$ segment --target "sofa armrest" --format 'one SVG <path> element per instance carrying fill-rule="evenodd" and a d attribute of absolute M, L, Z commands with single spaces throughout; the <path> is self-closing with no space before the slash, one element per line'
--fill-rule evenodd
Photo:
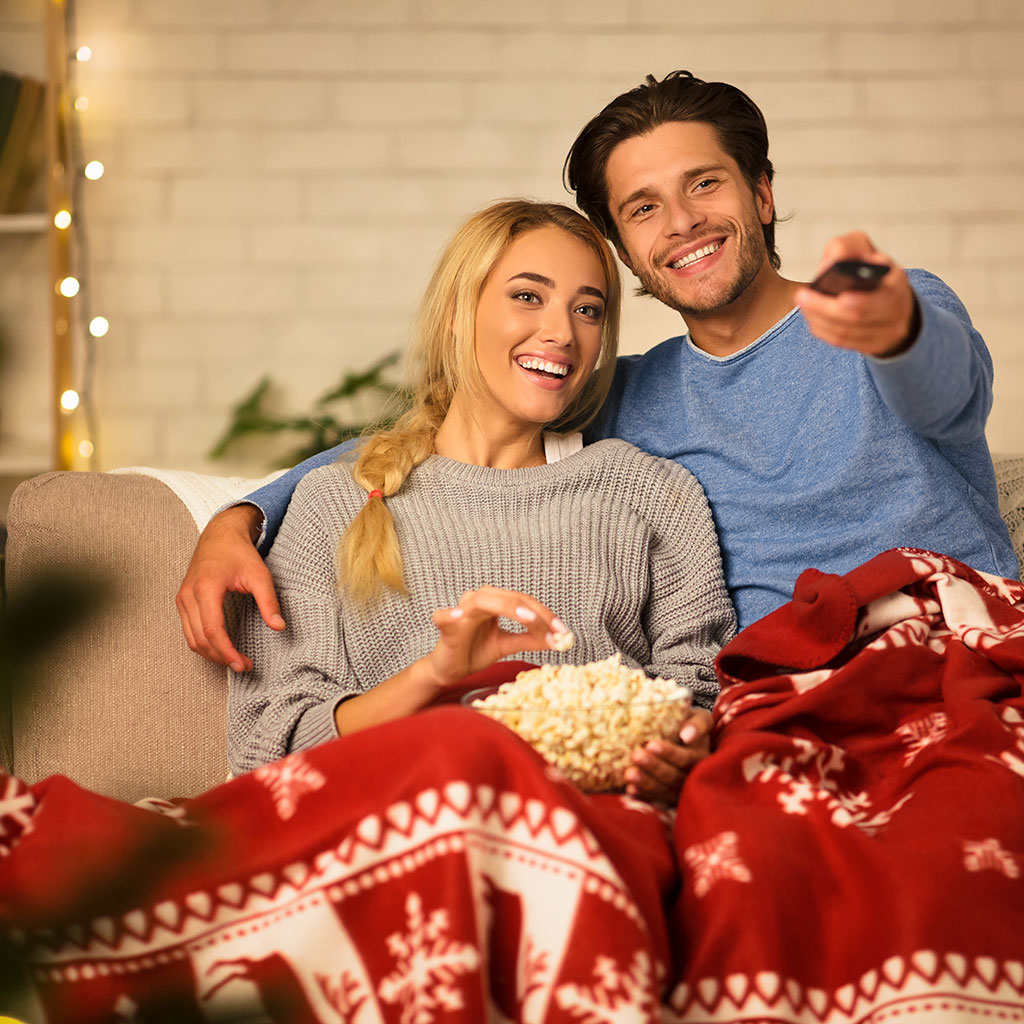
<path fill-rule="evenodd" d="M 224 780 L 225 774 L 226 671 L 191 653 L 183 637 L 173 600 L 198 536 L 195 520 L 173 491 L 158 479 L 134 474 L 54 472 L 35 477 L 17 487 L 8 510 L 6 588 L 12 599 L 40 572 L 83 573 L 106 588 L 107 600 L 81 624 L 56 638 L 41 658 L 31 686 L 13 695 L 10 710 L 11 769 L 29 783 L 58 772 L 95 791 L 125 800 L 192 795 Z"/>
<path fill-rule="evenodd" d="M 999 507 L 1002 517 L 1007 524 L 1013 545 L 1022 569 L 1024 569 L 1024 453 L 1013 455 L 995 455 L 993 459 L 997 484 Z"/>

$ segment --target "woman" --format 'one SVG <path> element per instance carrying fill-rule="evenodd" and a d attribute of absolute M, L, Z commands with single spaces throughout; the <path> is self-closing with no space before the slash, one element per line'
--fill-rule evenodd
<path fill-rule="evenodd" d="M 567 207 L 510 200 L 475 215 L 459 230 L 442 256 L 423 300 L 414 352 L 417 375 L 412 407 L 393 430 L 369 437 L 349 462 L 313 472 L 296 493 L 269 558 L 289 627 L 283 635 L 266 630 L 254 610 L 242 621 L 238 648 L 251 656 L 257 672 L 232 676 L 228 747 L 236 773 L 321 742 L 420 710 L 444 696 L 459 680 L 514 652 L 536 651 L 535 660 L 587 662 L 621 651 L 627 661 L 689 685 L 707 708 L 717 694 L 713 658 L 735 629 L 711 518 L 699 485 L 684 469 L 617 441 L 603 441 L 550 466 L 557 433 L 576 432 L 590 420 L 605 397 L 614 365 L 620 298 L 617 271 L 607 245 L 590 223 Z M 630 789 L 674 803 L 689 757 L 658 747 L 640 752 Z M 571 628 L 578 639 L 571 653 L 558 652 Z"/>
<path fill-rule="evenodd" d="M 698 483 L 682 468 L 612 439 L 557 458 L 604 398 L 615 355 L 619 286 L 611 251 L 588 221 L 563 206 L 509 200 L 471 217 L 444 252 L 424 300 L 416 353 L 419 371 L 411 409 L 394 430 L 368 437 L 350 461 L 310 472 L 296 491 L 269 558 L 288 625 L 280 634 L 264 626 L 253 608 L 242 618 L 240 643 L 253 657 L 257 674 L 231 676 L 228 750 L 236 778 L 161 815 L 98 798 L 57 777 L 32 790 L 0 775 L 18 815 L 0 833 L 0 882 L 10 878 L 0 922 L 17 929 L 49 1022 L 255 1020 L 302 1022 L 659 1021 L 672 967 L 666 912 L 679 884 L 666 814 L 650 803 L 611 794 L 584 795 L 507 728 L 469 708 L 427 706 L 456 691 L 468 673 L 508 671 L 507 656 L 529 651 L 537 661 L 591 661 L 621 650 L 625 660 L 688 684 L 706 705 L 717 691 L 712 660 L 735 629 L 709 509 Z M 688 745 L 656 742 L 635 755 L 631 791 L 674 805 L 684 772 L 707 748 L 705 710 L 683 729 Z"/>

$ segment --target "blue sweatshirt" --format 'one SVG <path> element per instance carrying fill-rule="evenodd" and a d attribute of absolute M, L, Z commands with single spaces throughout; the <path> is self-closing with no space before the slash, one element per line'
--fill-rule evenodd
<path fill-rule="evenodd" d="M 957 296 L 934 275 L 918 270 L 908 272 L 923 317 L 919 336 L 906 353 L 880 360 L 824 343 L 812 335 L 801 312 L 794 310 L 745 349 L 722 359 L 703 352 L 685 335 L 668 340 L 643 355 L 619 359 L 612 391 L 587 439 L 616 435 L 653 454 L 674 459 L 690 470 L 704 486 L 719 532 L 727 582 L 742 628 L 789 600 L 796 578 L 807 566 L 841 575 L 888 547 L 913 546 L 948 554 L 980 570 L 1018 579 L 1020 569 L 998 507 L 994 470 L 984 433 L 992 398 L 992 360 Z"/>
<path fill-rule="evenodd" d="M 807 566 L 842 574 L 887 548 L 910 545 L 950 555 L 977 569 L 1019 579 L 1020 569 L 998 507 L 995 479 L 984 431 L 992 400 L 992 362 L 986 347 L 956 295 L 934 275 L 916 269 L 908 273 L 919 301 L 922 322 L 919 337 L 907 351 L 890 359 L 874 359 L 816 340 L 799 310 L 794 310 L 753 343 L 729 357 L 716 358 L 695 347 L 686 334 L 668 340 L 642 355 L 620 357 L 609 399 L 585 438 L 620 437 L 653 454 L 676 460 L 692 472 L 705 488 L 719 533 L 727 584 L 742 628 L 789 600 L 797 577 Z M 248 497 L 267 516 L 261 551 L 270 546 L 298 480 L 310 469 L 334 461 L 352 442 L 311 458 Z"/>

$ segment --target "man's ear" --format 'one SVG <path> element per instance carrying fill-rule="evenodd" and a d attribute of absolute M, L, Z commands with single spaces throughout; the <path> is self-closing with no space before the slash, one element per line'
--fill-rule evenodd
<path fill-rule="evenodd" d="M 616 251 L 620 260 L 635 276 L 636 272 L 630 259 L 626 251 L 619 246 L 616 246 Z"/>
<path fill-rule="evenodd" d="M 759 220 L 764 225 L 771 223 L 774 211 L 774 199 L 771 184 L 766 173 L 762 172 L 754 191 L 755 200 L 758 208 Z"/>

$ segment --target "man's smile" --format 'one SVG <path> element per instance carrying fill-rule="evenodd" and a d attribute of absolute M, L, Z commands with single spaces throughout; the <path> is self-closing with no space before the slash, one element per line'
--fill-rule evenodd
<path fill-rule="evenodd" d="M 666 264 L 671 269 L 682 269 L 690 266 L 718 251 L 724 243 L 722 240 L 715 240 L 685 254 Z"/>

